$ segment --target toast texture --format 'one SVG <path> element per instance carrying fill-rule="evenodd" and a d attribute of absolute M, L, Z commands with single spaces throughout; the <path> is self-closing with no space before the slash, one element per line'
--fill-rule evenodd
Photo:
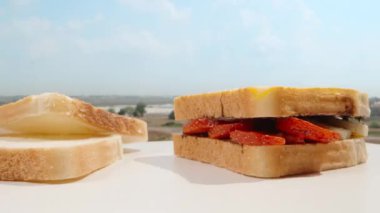
<path fill-rule="evenodd" d="M 366 148 L 364 139 L 350 139 L 323 144 L 289 145 L 257 146 L 240 145 L 225 141 L 201 137 L 181 135 L 173 134 L 174 151 L 177 156 L 212 164 L 219 167 L 225 168 L 244 175 L 265 178 L 274 178 L 292 175 L 310 173 L 353 166 L 362 163 L 366 162 L 367 158 Z"/>
<path fill-rule="evenodd" d="M 368 117 L 370 113 L 368 95 L 351 89 L 331 88 L 303 88 L 281 87 L 258 88 L 252 87 L 243 88 L 226 91 L 185 96 L 176 97 L 174 101 L 175 120 L 180 120 L 195 119 L 203 117 L 218 118 L 247 118 L 270 117 L 305 116 L 316 115 L 334 115 L 360 117 Z"/>
<path fill-rule="evenodd" d="M 95 107 L 88 103 L 56 93 L 44 93 L 44 94 L 26 97 L 16 102 L 0 106 L 0 135 L 35 134 L 68 135 L 109 135 L 118 134 L 122 135 L 123 142 L 147 141 L 148 137 L 147 125 L 145 121 L 139 119 L 122 116 L 117 115 Z"/>
<path fill-rule="evenodd" d="M 9 137 L 0 137 L 0 180 L 13 181 L 53 181 L 64 180 L 82 177 L 108 165 L 121 158 L 123 153 L 122 144 L 122 140 L 120 135 L 112 135 L 114 136 L 72 139 L 55 139 L 45 138 L 39 139 L 35 138 Z"/>

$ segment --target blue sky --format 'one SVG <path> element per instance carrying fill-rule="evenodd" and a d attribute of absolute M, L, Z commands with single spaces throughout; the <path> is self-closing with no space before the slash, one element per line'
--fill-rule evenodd
<path fill-rule="evenodd" d="M 177 95 L 220 90 L 248 86 L 269 86 L 273 85 L 350 87 L 367 92 L 371 95 L 380 96 L 380 24 L 380 1 L 277 0 L 255 1 L 233 0 L 194 1 L 154 0 L 65 1 L 21 0 L 0 0 L 0 95 L 24 95 L 52 91 L 60 92 L 70 95 L 109 94 L 132 95 Z"/>

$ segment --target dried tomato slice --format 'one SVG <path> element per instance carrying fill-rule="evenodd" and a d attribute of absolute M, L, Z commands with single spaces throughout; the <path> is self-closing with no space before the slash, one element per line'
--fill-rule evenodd
<path fill-rule="evenodd" d="M 298 118 L 292 117 L 288 117 L 290 118 L 281 118 L 277 120 L 276 127 L 282 132 L 292 135 L 296 137 L 302 138 L 313 141 L 323 143 L 328 143 L 332 141 L 340 140 L 341 138 L 340 134 L 331 130 L 323 128 L 312 123 Z"/>
<path fill-rule="evenodd" d="M 284 145 L 286 140 L 282 137 L 268 135 L 256 132 L 250 131 L 245 131 L 235 130 L 230 133 L 230 137 L 233 142 L 244 145 Z"/>
<path fill-rule="evenodd" d="M 211 128 L 215 126 L 216 122 L 214 120 L 206 118 L 199 118 L 201 119 L 197 119 L 189 121 L 188 123 L 184 125 L 183 129 L 183 133 L 188 134 L 196 134 L 207 133 Z"/>
<path fill-rule="evenodd" d="M 284 133 L 282 133 L 281 136 L 285 138 L 286 142 L 286 144 L 305 144 L 305 140 L 304 138 L 300 136 L 292 135 Z"/>
<path fill-rule="evenodd" d="M 209 137 L 215 139 L 226 139 L 230 138 L 230 132 L 234 131 L 235 130 L 250 130 L 252 125 L 250 123 L 246 122 L 239 122 L 235 123 L 223 124 L 218 124 L 213 127 L 213 129 L 212 127 L 208 133 Z"/>

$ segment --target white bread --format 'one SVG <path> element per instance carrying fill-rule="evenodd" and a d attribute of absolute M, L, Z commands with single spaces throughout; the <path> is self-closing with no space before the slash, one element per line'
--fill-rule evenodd
<path fill-rule="evenodd" d="M 139 119 L 116 115 L 95 107 L 88 103 L 59 94 L 55 93 L 46 93 L 41 95 L 29 96 L 24 98 L 16 102 L 0 106 L 0 135 L 35 134 L 68 135 L 73 135 L 77 134 L 84 135 L 107 135 L 118 134 L 122 135 L 123 142 L 142 141 L 147 141 L 148 135 L 146 122 Z"/>
<path fill-rule="evenodd" d="M 328 144 L 285 145 L 261 146 L 254 146 L 234 144 L 230 142 L 202 137 L 179 135 L 173 135 L 174 151 L 177 156 L 208 163 L 234 171 L 245 175 L 266 178 L 273 178 L 291 175 L 302 174 L 353 166 L 367 161 L 367 154 L 364 139 L 351 139 L 332 142 Z"/>
<path fill-rule="evenodd" d="M 203 117 L 219 118 L 223 117 L 228 118 L 245 118 L 268 117 L 305 116 L 312 115 L 335 115 L 359 117 L 368 117 L 370 113 L 368 99 L 367 95 L 351 89 L 331 88 L 302 88 L 280 87 L 260 88 L 248 87 L 244 88 L 226 91 L 185 96 L 176 97 L 174 101 L 175 115 L 176 120 L 196 119 Z"/>
<path fill-rule="evenodd" d="M 122 140 L 120 135 L 113 135 L 115 136 L 84 138 L 74 138 L 77 136 L 69 136 L 62 139 L 46 137 L 42 138 L 15 137 L 0 137 L 0 180 L 37 181 L 53 181 L 79 178 L 108 165 L 122 157 Z"/>

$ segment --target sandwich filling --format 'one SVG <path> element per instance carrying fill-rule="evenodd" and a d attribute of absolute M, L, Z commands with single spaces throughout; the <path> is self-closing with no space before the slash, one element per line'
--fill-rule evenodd
<path fill-rule="evenodd" d="M 368 128 L 361 118 L 329 116 L 309 116 L 305 117 L 264 118 L 240 119 L 221 119 L 203 118 L 191 120 L 183 126 L 183 134 L 188 135 L 224 140 L 243 145 L 280 145 L 295 144 L 318 143 L 328 143 L 341 140 L 353 138 L 361 138 L 367 136 Z"/>

